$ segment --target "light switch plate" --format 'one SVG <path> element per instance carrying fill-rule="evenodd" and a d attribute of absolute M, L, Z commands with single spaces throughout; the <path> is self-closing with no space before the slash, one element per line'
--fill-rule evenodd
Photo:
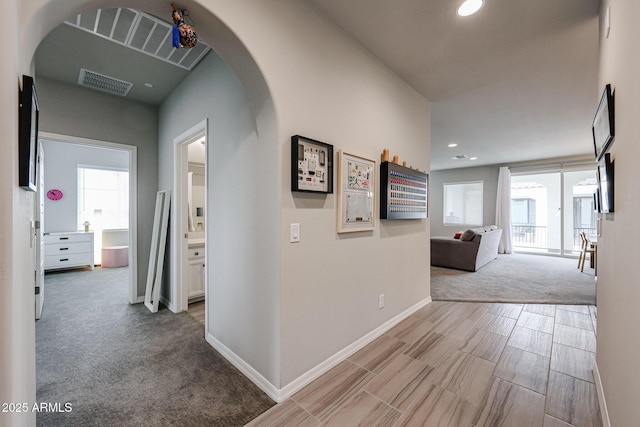
<path fill-rule="evenodd" d="M 300 242 L 300 224 L 298 223 L 291 223 L 290 226 L 290 243 L 295 243 Z"/>

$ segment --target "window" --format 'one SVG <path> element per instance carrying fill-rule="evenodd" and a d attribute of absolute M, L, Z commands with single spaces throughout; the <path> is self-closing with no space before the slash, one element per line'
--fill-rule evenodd
<path fill-rule="evenodd" d="M 529 198 L 511 198 L 511 203 L 512 225 L 526 225 L 535 226 L 536 222 L 536 200 Z"/>
<path fill-rule="evenodd" d="M 483 225 L 483 181 L 477 182 L 455 183 L 444 184 L 443 204 L 444 208 L 443 216 L 445 225 Z"/>
<path fill-rule="evenodd" d="M 83 223 L 88 220 L 94 227 L 98 224 L 101 229 L 129 229 L 129 175 L 128 171 L 79 166 L 77 170 L 78 200 L 78 230 L 83 229 Z"/>

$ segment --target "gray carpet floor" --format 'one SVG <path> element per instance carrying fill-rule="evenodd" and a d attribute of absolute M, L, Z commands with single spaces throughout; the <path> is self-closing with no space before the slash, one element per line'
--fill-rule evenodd
<path fill-rule="evenodd" d="M 596 294 L 596 284 L 594 278 L 594 270 L 588 267 L 588 260 L 583 273 L 577 267 L 577 259 L 521 254 L 511 254 L 507 255 L 498 255 L 497 259 L 484 266 L 476 272 L 470 272 L 431 266 L 431 292 L 433 300 L 527 303 L 577 304 L 595 304 Z"/>
<path fill-rule="evenodd" d="M 186 313 L 175 314 L 164 308 L 154 314 L 141 304 L 128 305 L 127 268 L 75 271 L 47 274 L 45 278 L 45 303 L 42 317 L 36 324 L 37 384 L 37 402 L 71 403 L 71 412 L 37 413 L 37 426 L 242 426 L 275 404 L 272 400 L 215 351 L 205 340 L 203 325 Z"/>

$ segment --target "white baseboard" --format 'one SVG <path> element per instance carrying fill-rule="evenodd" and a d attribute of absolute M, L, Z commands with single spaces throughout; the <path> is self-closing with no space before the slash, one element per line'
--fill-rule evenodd
<path fill-rule="evenodd" d="M 135 303 L 144 303 L 145 299 L 145 298 L 144 294 L 143 296 L 138 296 Z"/>
<path fill-rule="evenodd" d="M 176 313 L 177 313 L 175 305 L 171 302 L 165 297 L 164 296 L 160 296 L 160 302 L 166 306 L 171 312 Z"/>
<path fill-rule="evenodd" d="M 603 423 L 603 427 L 611 427 L 611 423 L 609 417 L 604 391 L 597 363 L 594 363 L 593 371 L 598 400 Z"/>
<path fill-rule="evenodd" d="M 273 385 L 258 372 L 241 358 L 210 334 L 206 338 L 209 343 L 248 378 L 276 402 L 282 402 L 311 382 L 322 375 L 383 334 L 394 326 L 432 301 L 431 297 L 428 297 L 402 312 L 330 357 L 280 389 Z"/>
<path fill-rule="evenodd" d="M 207 342 L 257 386 L 276 402 L 281 402 L 282 400 L 279 389 L 272 384 L 250 365 L 237 355 L 211 334 L 207 333 L 206 338 Z"/>
<path fill-rule="evenodd" d="M 432 301 L 430 296 L 397 315 L 359 339 L 319 364 L 285 386 L 280 391 L 282 401 L 286 399 L 349 357 L 383 334 L 397 324 L 412 314 Z"/>

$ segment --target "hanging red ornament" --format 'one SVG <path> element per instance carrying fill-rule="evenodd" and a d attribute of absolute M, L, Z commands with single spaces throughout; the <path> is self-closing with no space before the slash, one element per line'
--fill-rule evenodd
<path fill-rule="evenodd" d="M 175 48 L 183 47 L 186 48 L 193 48 L 197 43 L 198 39 L 194 28 L 190 25 L 185 23 L 183 17 L 183 12 L 182 12 L 176 8 L 175 4 L 171 3 L 172 11 L 172 19 L 174 24 L 173 31 L 173 38 L 172 43 Z"/>

